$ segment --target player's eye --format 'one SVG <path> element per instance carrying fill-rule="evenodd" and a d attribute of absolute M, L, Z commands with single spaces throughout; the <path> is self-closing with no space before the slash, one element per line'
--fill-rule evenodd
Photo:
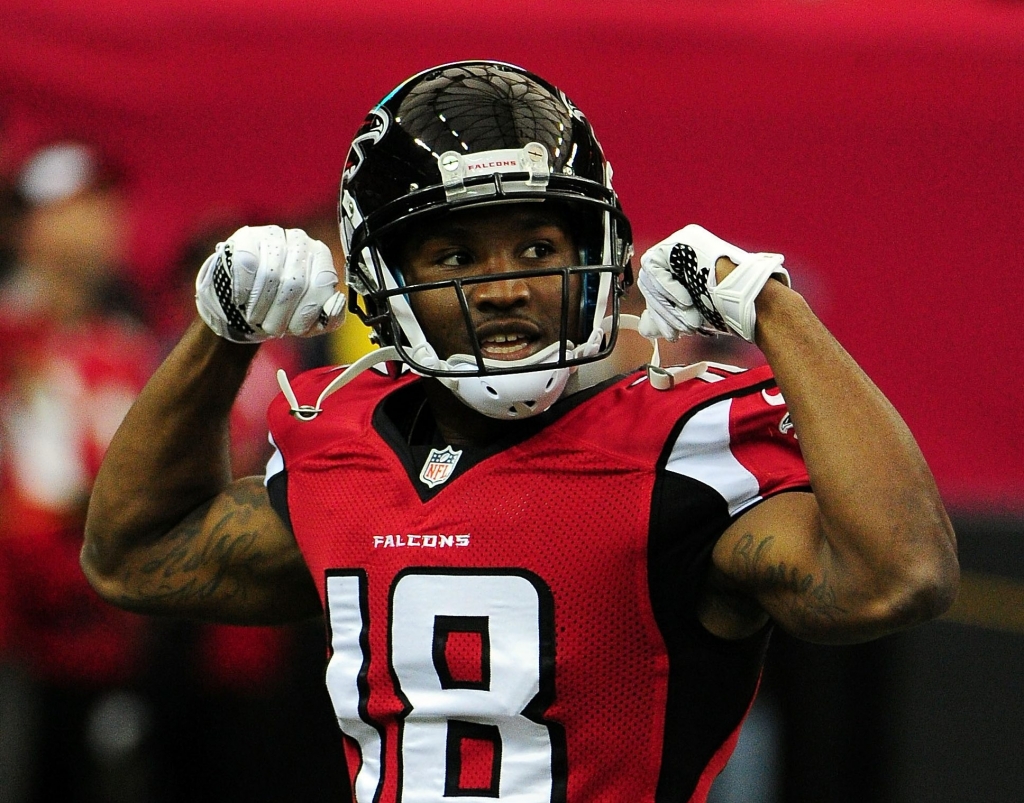
<path fill-rule="evenodd" d="M 457 250 L 441 254 L 435 261 L 435 265 L 452 268 L 464 267 L 472 263 L 472 257 L 468 251 L 461 250 Z"/>
<path fill-rule="evenodd" d="M 547 242 L 539 242 L 529 245 L 523 252 L 523 257 L 529 259 L 542 259 L 557 252 L 553 245 Z"/>

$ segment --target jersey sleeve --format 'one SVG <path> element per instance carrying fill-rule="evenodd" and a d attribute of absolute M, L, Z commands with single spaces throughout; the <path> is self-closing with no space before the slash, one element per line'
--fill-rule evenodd
<path fill-rule="evenodd" d="M 762 386 L 710 402 L 698 408 L 689 415 L 673 444 L 665 466 L 667 471 L 696 480 L 717 492 L 725 501 L 731 518 L 758 502 L 780 492 L 810 489 L 808 474 L 800 450 L 799 441 L 783 397 L 774 387 L 766 388 Z"/>

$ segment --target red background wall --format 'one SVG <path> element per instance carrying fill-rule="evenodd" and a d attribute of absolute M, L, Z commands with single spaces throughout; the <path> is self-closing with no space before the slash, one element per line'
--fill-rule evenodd
<path fill-rule="evenodd" d="M 121 162 L 129 177 L 134 212 L 133 261 L 141 284 L 155 286 L 187 233 L 212 209 L 243 208 L 254 222 L 268 222 L 332 202 L 348 141 L 370 106 L 406 75 L 441 62 L 482 57 L 517 62 L 559 84 L 591 118 L 617 171 L 616 184 L 643 248 L 690 221 L 751 248 L 780 251 L 827 324 L 893 400 L 917 435 L 950 504 L 962 510 L 1024 511 L 1024 460 L 1021 448 L 1024 383 L 1018 331 L 1024 292 L 1024 5 L 1009 0 L 809 2 L 805 0 L 587 2 L 444 0 L 440 2 L 272 0 L 91 0 L 6 0 L 0 7 L 0 119 L 5 121 L 3 158 L 10 166 L 37 143 L 69 135 L 97 141 Z"/>

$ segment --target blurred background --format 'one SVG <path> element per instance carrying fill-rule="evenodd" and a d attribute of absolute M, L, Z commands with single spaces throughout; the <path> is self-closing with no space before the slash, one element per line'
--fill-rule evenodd
<path fill-rule="evenodd" d="M 6 0 L 0 7 L 0 801 L 337 801 L 346 797 L 338 734 L 322 679 L 325 646 L 322 625 L 245 629 L 148 620 L 118 612 L 96 601 L 76 568 L 84 505 L 103 449 L 135 394 L 192 316 L 192 277 L 214 244 L 243 224 L 301 225 L 339 253 L 334 219 L 337 184 L 349 141 L 372 104 L 407 75 L 445 61 L 486 57 L 518 63 L 559 85 L 590 118 L 616 171 L 615 184 L 636 231 L 638 253 L 691 221 L 749 249 L 779 251 L 819 315 L 900 410 L 922 445 L 957 525 L 965 577 L 959 601 L 943 620 L 871 644 L 831 649 L 775 636 L 760 695 L 733 761 L 713 789 L 714 803 L 948 803 L 1024 801 L 1024 423 L 1020 320 L 1024 292 L 1024 4 L 1010 0 L 705 0 L 442 2 L 274 0 Z M 331 339 L 266 348 L 235 411 L 236 470 L 261 473 L 266 454 L 263 410 L 276 389 L 272 371 L 349 360 L 369 346 L 355 324 Z M 758 354 L 726 341 L 700 340 L 676 347 L 673 358 L 757 362 Z"/>

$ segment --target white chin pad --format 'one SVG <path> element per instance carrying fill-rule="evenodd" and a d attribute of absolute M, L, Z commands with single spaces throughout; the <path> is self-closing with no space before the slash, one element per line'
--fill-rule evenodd
<path fill-rule="evenodd" d="M 534 371 L 525 373 L 440 379 L 466 405 L 488 417 L 505 420 L 516 420 L 530 417 L 548 410 L 562 394 L 572 371 L 568 368 Z"/>
<path fill-rule="evenodd" d="M 489 417 L 504 420 L 516 420 L 536 415 L 550 408 L 563 392 L 573 369 L 569 367 L 555 368 L 551 369 L 483 376 L 451 377 L 439 377 L 440 381 L 469 407 Z M 513 361 L 484 359 L 484 366 L 490 368 L 507 368 L 528 367 L 557 362 L 561 345 L 556 342 L 525 359 Z M 469 355 L 460 354 L 449 357 L 444 366 L 453 371 L 476 371 L 479 367 L 476 358 Z M 571 342 L 567 345 L 569 357 L 574 354 Z"/>

